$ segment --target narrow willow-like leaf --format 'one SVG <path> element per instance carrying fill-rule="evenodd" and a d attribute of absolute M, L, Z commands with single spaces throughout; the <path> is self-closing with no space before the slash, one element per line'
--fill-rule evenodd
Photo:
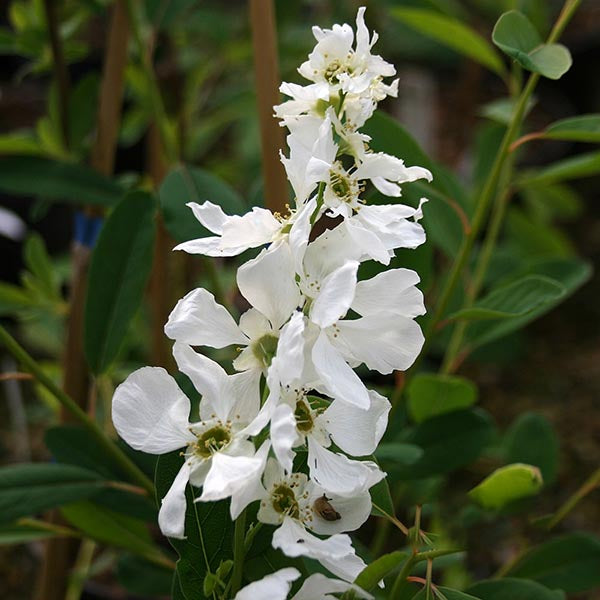
<path fill-rule="evenodd" d="M 586 142 L 600 142 L 600 114 L 587 114 L 568 118 L 557 121 L 546 128 L 543 133 L 543 137 L 551 139 Z"/>
<path fill-rule="evenodd" d="M 156 205 L 153 196 L 144 192 L 133 192 L 125 197 L 110 215 L 101 232 L 91 260 L 85 310 L 84 350 L 91 370 L 96 374 L 104 372 L 114 359 L 127 332 L 128 324 L 140 305 L 151 268 L 155 228 L 154 220 Z"/>
<path fill-rule="evenodd" d="M 12 194 L 47 198 L 53 200 L 71 203 L 104 206 L 111 206 L 117 203 L 123 191 L 113 180 L 85 166 L 43 157 L 29 156 L 12 156 L 0 158 L 0 190 Z"/>
<path fill-rule="evenodd" d="M 22 516 L 33 516 L 45 510 L 64 504 L 91 497 L 100 492 L 105 486 L 105 481 L 97 474 L 86 469 L 70 465 L 54 464 L 22 464 L 0 468 L 0 523 L 7 523 Z"/>
<path fill-rule="evenodd" d="M 540 307 L 558 300 L 565 294 L 566 290 L 561 284 L 546 277 L 530 275 L 494 290 L 471 307 L 456 312 L 450 315 L 449 319 L 483 320 L 494 319 L 503 319 L 522 316 Z"/>
<path fill-rule="evenodd" d="M 524 172 L 515 182 L 521 187 L 536 185 L 536 186 L 556 183 L 562 181 L 592 176 L 596 175 L 600 173 L 600 152 L 591 152 L 582 154 L 559 161 L 543 168 Z"/>
<path fill-rule="evenodd" d="M 357 577 L 354 583 L 358 586 L 367 591 L 374 589 L 381 580 L 400 566 L 408 557 L 408 553 L 404 552 L 396 551 L 384 555 L 375 560 L 366 567 Z"/>
<path fill-rule="evenodd" d="M 466 592 L 477 597 L 481 600 L 565 600 L 566 596 L 561 590 L 551 590 L 534 581 L 524 579 L 508 578 L 501 579 L 481 581 L 468 588 Z"/>
<path fill-rule="evenodd" d="M 499 75 L 503 75 L 505 70 L 504 65 L 500 57 L 494 49 L 482 36 L 465 24 L 455 19 L 443 15 L 437 12 L 423 9 L 403 8 L 395 8 L 390 12 L 394 17 L 412 28 L 461 54 L 466 56 L 488 68 Z"/>

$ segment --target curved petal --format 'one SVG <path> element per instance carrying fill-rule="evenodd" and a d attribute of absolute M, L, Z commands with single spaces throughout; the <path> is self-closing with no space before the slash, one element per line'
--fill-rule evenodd
<path fill-rule="evenodd" d="M 296 428 L 296 421 L 293 408 L 287 404 L 280 404 L 273 412 L 271 419 L 270 435 L 275 455 L 286 472 L 291 473 L 295 454 L 292 449 L 298 443 L 298 436 Z"/>
<path fill-rule="evenodd" d="M 214 257 L 233 256 L 238 255 L 247 248 L 242 247 L 222 249 L 221 244 L 221 237 L 212 236 L 210 237 L 195 239 L 181 243 L 174 247 L 174 250 L 180 251 L 184 251 L 191 254 L 197 254 Z"/>
<path fill-rule="evenodd" d="M 345 532 L 354 531 L 361 527 L 369 517 L 372 509 L 371 497 L 368 491 L 360 492 L 348 498 L 331 492 L 327 492 L 310 481 L 305 489 L 309 494 L 308 500 L 313 508 L 313 518 L 309 526 L 311 530 L 320 535 L 330 535 Z M 335 520 L 324 519 L 315 508 L 315 502 L 323 498 L 323 494 L 329 504 L 338 514 L 340 518 Z"/>
<path fill-rule="evenodd" d="M 328 492 L 334 492 L 342 496 L 351 496 L 365 491 L 382 479 L 385 475 L 373 461 L 359 461 L 348 459 L 345 455 L 328 450 L 317 443 L 309 436 L 308 441 L 308 464 L 312 480 Z"/>
<path fill-rule="evenodd" d="M 158 521 L 160 529 L 165 536 L 178 539 L 185 539 L 184 531 L 186 508 L 187 506 L 185 492 L 186 486 L 189 480 L 190 468 L 187 460 L 182 466 L 174 480 L 168 492 L 162 500 L 158 516 Z"/>
<path fill-rule="evenodd" d="M 272 546 L 280 549 L 289 557 L 306 556 L 320 560 L 325 559 L 337 560 L 354 553 L 350 537 L 344 534 L 337 534 L 325 539 L 321 539 L 311 534 L 299 523 L 290 517 L 285 517 L 281 526 L 273 533 Z"/>
<path fill-rule="evenodd" d="M 254 458 L 260 460 L 259 476 L 252 479 L 245 485 L 232 494 L 231 498 L 230 511 L 231 519 L 234 521 L 249 504 L 264 497 L 266 493 L 261 481 L 262 473 L 264 472 L 269 451 L 271 444 L 267 439 L 257 451 Z"/>
<path fill-rule="evenodd" d="M 362 559 L 353 552 L 346 555 L 338 559 L 333 560 L 328 558 L 324 558 L 320 559 L 320 563 L 333 574 L 349 582 L 353 582 L 359 574 L 367 565 Z"/>
<path fill-rule="evenodd" d="M 408 269 L 393 269 L 381 273 L 370 279 L 358 283 L 352 307 L 355 311 L 364 316 L 379 314 L 396 314 L 412 318 L 426 313 L 423 295 L 415 286 L 421 280 L 416 272 Z"/>
<path fill-rule="evenodd" d="M 294 310 L 298 307 L 300 300 L 300 293 L 295 280 L 295 270 L 289 244 L 281 243 L 276 246 L 264 251 L 256 258 L 247 262 L 238 269 L 237 278 L 238 286 L 242 294 L 249 302 L 269 319 L 274 329 L 278 330 L 288 319 Z"/>
<path fill-rule="evenodd" d="M 338 342 L 343 349 L 344 354 L 349 360 L 353 357 L 358 363 L 363 362 L 369 368 L 384 374 L 388 374 L 395 370 L 406 370 L 411 366 L 421 350 L 424 342 L 424 338 L 420 327 L 414 320 L 398 315 L 372 315 L 355 320 L 338 322 Z"/>
<path fill-rule="evenodd" d="M 230 456 L 221 452 L 217 452 L 213 455 L 210 469 L 204 481 L 202 494 L 196 501 L 214 501 L 226 498 L 259 481 L 261 477 L 264 464 L 260 457 L 250 456 Z"/>
<path fill-rule="evenodd" d="M 187 343 L 191 345 L 204 345 L 216 348 L 222 348 L 234 344 L 247 344 L 248 340 L 243 334 L 227 310 L 222 306 L 216 303 L 214 296 L 204 288 L 196 288 L 180 299 L 170 315 L 165 328 L 165 333 L 169 338 Z"/>
<path fill-rule="evenodd" d="M 242 246 L 245 248 L 254 248 L 271 242 L 281 227 L 281 224 L 269 210 L 255 206 L 251 211 L 241 216 L 235 215 L 229 218 L 223 228 L 222 237 L 222 248 L 236 248 Z"/>
<path fill-rule="evenodd" d="M 217 234 L 221 234 L 225 225 L 230 217 L 224 213 L 221 207 L 206 200 L 203 204 L 192 202 L 186 204 L 192 211 L 197 220 L 210 231 Z"/>
<path fill-rule="evenodd" d="M 353 300 L 357 282 L 357 272 L 359 264 L 357 261 L 349 261 L 325 277 L 321 283 L 320 290 L 311 307 L 310 316 L 311 320 L 322 328 L 332 325 L 346 314 Z"/>
<path fill-rule="evenodd" d="M 355 593 L 355 597 L 365 600 L 373 600 L 374 597 L 357 586 L 337 579 L 331 579 L 320 573 L 315 573 L 307 578 L 297 593 L 293 596 L 291 600 L 333 600 L 333 597 L 327 594 L 339 594 L 352 589 Z"/>
<path fill-rule="evenodd" d="M 360 379 L 328 339 L 327 335 L 323 330 L 312 348 L 312 361 L 320 379 L 332 397 L 354 405 L 362 409 L 366 409 L 371 405 L 367 390 Z"/>
<path fill-rule="evenodd" d="M 356 456 L 364 456 L 372 454 L 375 450 L 384 433 L 387 426 L 388 416 L 391 406 L 388 400 L 376 392 L 369 389 L 369 395 L 371 402 L 369 409 L 364 410 L 335 399 L 322 415 L 326 422 L 326 426 L 336 445 L 346 453 Z"/>
<path fill-rule="evenodd" d="M 261 599 L 278 600 L 285 600 L 291 588 L 291 583 L 300 577 L 300 573 L 296 568 L 288 567 L 275 572 L 249 584 L 240 590 L 233 599 L 236 600 L 257 600 Z"/>
<path fill-rule="evenodd" d="M 269 386 L 277 385 L 276 381 L 283 386 L 288 385 L 301 377 L 304 366 L 304 331 L 305 327 L 304 316 L 300 311 L 296 311 L 282 329 L 279 338 L 277 346 L 276 354 L 273 358 L 268 371 Z"/>
<path fill-rule="evenodd" d="M 180 389 L 175 381 L 164 369 L 157 367 L 144 367 L 131 374 L 115 391 L 112 403 L 112 419 L 118 433 L 132 448 L 152 454 L 161 454 L 173 451 L 184 446 L 195 439 L 188 429 L 190 402 Z"/>
<path fill-rule="evenodd" d="M 345 225 L 347 230 L 354 245 L 360 250 L 362 254 L 371 258 L 387 266 L 391 259 L 390 252 L 378 236 L 370 230 L 366 229 L 359 223 L 352 220 L 346 220 Z"/>

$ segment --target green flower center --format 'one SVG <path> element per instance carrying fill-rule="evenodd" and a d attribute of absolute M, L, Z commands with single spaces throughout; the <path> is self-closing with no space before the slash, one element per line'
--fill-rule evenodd
<path fill-rule="evenodd" d="M 194 446 L 194 452 L 203 458 L 208 458 L 213 454 L 221 450 L 228 445 L 231 440 L 231 434 L 227 429 L 221 426 L 215 426 L 204 432 L 198 439 Z"/>
<path fill-rule="evenodd" d="M 296 420 L 296 426 L 299 431 L 306 434 L 310 432 L 313 428 L 313 420 L 310 408 L 308 404 L 303 400 L 298 400 L 295 407 L 294 416 Z"/>
<path fill-rule="evenodd" d="M 352 200 L 355 194 L 355 187 L 352 182 L 348 177 L 336 170 L 330 170 L 330 188 L 332 191 L 341 201 L 348 202 Z"/>
<path fill-rule="evenodd" d="M 271 334 L 267 334 L 253 342 L 252 349 L 254 355 L 265 369 L 271 364 L 272 360 L 276 353 L 278 341 L 278 337 Z"/>
<path fill-rule="evenodd" d="M 281 514 L 284 514 L 296 519 L 299 519 L 299 507 L 293 490 L 285 484 L 279 484 L 274 490 L 271 495 L 272 505 L 275 511 Z"/>
<path fill-rule="evenodd" d="M 327 82 L 331 84 L 337 84 L 339 81 L 339 76 L 344 73 L 351 74 L 352 70 L 346 65 L 336 59 L 330 62 L 327 66 L 324 72 L 324 77 Z"/>

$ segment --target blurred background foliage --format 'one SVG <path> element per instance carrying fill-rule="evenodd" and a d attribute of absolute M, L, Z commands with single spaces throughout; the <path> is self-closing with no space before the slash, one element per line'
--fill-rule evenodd
<path fill-rule="evenodd" d="M 161 324 L 176 300 L 194 286 L 204 285 L 239 311 L 244 307 L 235 290 L 235 259 L 217 264 L 168 252 L 176 242 L 204 235 L 185 207 L 185 201 L 210 199 L 234 214 L 264 203 L 251 31 L 245 1 L 146 0 L 130 3 L 135 24 L 124 72 L 124 95 L 113 176 L 92 171 L 101 79 L 112 3 L 107 0 L 68 0 L 53 3 L 68 77 L 68 96 L 57 78 L 45 3 L 40 0 L 13 0 L 2 5 L 0 35 L 0 253 L 0 316 L 53 380 L 62 382 L 70 286 L 74 271 L 73 237 L 90 241 L 104 211 L 108 216 L 92 259 L 85 322 L 85 357 L 94 375 L 92 414 L 111 432 L 109 404 L 113 389 L 132 369 L 145 364 L 167 364 Z M 563 118 L 600 112 L 600 3 L 584 0 L 561 40 L 571 51 L 574 66 L 559 80 L 540 79 L 522 133 L 538 132 L 514 154 L 517 167 L 499 237 L 482 284 L 481 311 L 504 311 L 502 318 L 478 317 L 467 326 L 459 376 L 413 377 L 395 411 L 378 457 L 388 473 L 397 516 L 410 522 L 420 504 L 424 527 L 437 542 L 467 550 L 436 562 L 435 581 L 459 589 L 500 572 L 566 590 L 572 598 L 599 598 L 600 540 L 582 531 L 600 534 L 598 494 L 587 496 L 555 529 L 565 535 L 565 554 L 545 545 L 545 571 L 534 562 L 510 566 L 523 549 L 549 539 L 533 517 L 553 513 L 597 469 L 600 456 L 599 280 L 591 271 L 600 256 L 598 121 L 562 128 L 564 135 L 545 128 Z M 401 94 L 381 105 L 388 115 L 375 118 L 365 127 L 376 147 L 433 170 L 434 186 L 406 185 L 403 200 L 412 203 L 427 195 L 424 224 L 430 241 L 416 251 L 401 251 L 393 263 L 419 271 L 428 306 L 433 306 L 462 240 L 507 125 L 511 109 L 510 88 L 524 78 L 522 71 L 491 50 L 472 49 L 462 31 L 446 37 L 431 29 L 431 14 L 460 21 L 489 41 L 494 23 L 505 10 L 520 9 L 545 39 L 562 3 L 548 0 L 370 0 L 366 23 L 381 34 L 376 51 L 398 67 Z M 154 522 L 154 506 L 108 495 L 83 499 L 62 511 L 67 522 L 90 538 L 79 549 L 67 598 L 119 598 L 169 594 L 171 571 L 147 563 L 152 541 L 143 521 Z M 79 432 L 62 430 L 59 404 L 41 385 L 7 378 L 0 385 L 0 460 L 5 464 L 54 459 L 82 466 Z M 352 21 L 359 3 L 352 1 L 276 1 L 281 80 L 301 82 L 295 70 L 314 43 L 309 26 Z M 42 530 L 0 527 L 0 595 L 7 599 L 31 597 L 42 560 Z M 545 488 L 537 496 L 498 508 L 482 506 L 466 494 L 499 466 L 525 462 L 541 469 Z M 374 518 L 360 532 L 366 558 L 405 544 L 385 521 Z M 425 374 L 437 371 L 452 329 L 443 320 L 420 367 Z M 120 223 L 113 207 L 125 193 L 144 189 L 147 210 L 124 206 Z M 148 287 L 153 245 L 163 252 L 158 271 L 159 280 Z M 373 379 L 387 396 L 400 393 L 402 380 Z M 130 532 L 142 526 L 137 543 L 123 543 L 122 532 L 107 530 L 117 522 Z M 461 285 L 443 316 L 448 319 L 465 304 Z M 158 124 L 163 147 L 157 165 L 153 129 L 157 127 L 157 106 L 164 110 Z M 558 581 L 548 569 L 553 555 L 564 568 Z M 8 355 L 2 354 L 2 372 L 19 370 Z M 86 522 L 86 514 L 107 511 L 106 521 Z M 125 281 L 125 301 L 109 291 Z M 154 236 L 155 212 L 167 228 Z M 119 323 L 109 321 L 113 309 L 124 316 Z M 507 303 L 502 287 L 513 284 Z M 87 205 L 86 218 L 73 215 Z M 252 578 L 264 567 L 255 562 Z M 229 359 L 225 350 L 212 356 Z"/>

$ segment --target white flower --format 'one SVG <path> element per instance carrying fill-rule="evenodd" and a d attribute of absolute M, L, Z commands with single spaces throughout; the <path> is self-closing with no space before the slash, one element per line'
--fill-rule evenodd
<path fill-rule="evenodd" d="M 277 571 L 249 584 L 240 590 L 233 599 L 236 600 L 259 600 L 263 599 L 276 600 L 286 600 L 293 581 L 300 577 L 300 573 L 297 569 L 289 567 Z"/>
<path fill-rule="evenodd" d="M 349 537 L 340 532 L 352 531 L 360 527 L 368 518 L 371 508 L 371 500 L 368 492 L 359 493 L 351 497 L 345 497 L 332 493 L 328 493 L 300 472 L 286 475 L 275 459 L 269 459 L 263 478 L 265 493 L 258 512 L 258 518 L 261 522 L 280 526 L 273 534 L 273 548 L 279 548 L 290 557 L 307 556 L 316 559 L 334 574 L 347 581 L 352 581 L 365 566 L 364 562 L 356 555 Z M 322 540 L 310 533 L 307 528 L 318 534 L 331 536 Z"/>
<path fill-rule="evenodd" d="M 242 315 L 238 326 L 225 308 L 217 303 L 211 293 L 202 288 L 194 290 L 181 299 L 170 314 L 164 331 L 169 338 L 196 346 L 209 346 L 215 348 L 223 348 L 233 344 L 245 347 L 233 363 L 237 370 L 257 369 L 263 371 L 267 370 L 276 351 L 280 330 L 302 300 L 295 279 L 295 268 L 292 253 L 288 244 L 281 243 L 261 252 L 258 257 L 244 264 L 238 271 L 237 280 L 240 291 L 253 307 Z"/>
<path fill-rule="evenodd" d="M 239 591 L 233 600 L 286 600 L 292 583 L 300 577 L 300 573 L 297 569 L 289 567 L 277 571 L 247 585 Z M 295 595 L 290 600 L 337 600 L 330 594 L 336 594 L 351 590 L 355 590 L 355 597 L 367 600 L 372 600 L 372 596 L 357 586 L 337 579 L 330 579 L 320 573 L 316 573 L 308 577 Z"/>
<path fill-rule="evenodd" d="M 377 40 L 377 33 L 370 39 L 364 20 L 365 7 L 360 7 L 356 19 L 356 45 L 353 49 L 354 33 L 348 24 L 341 25 L 335 24 L 331 30 L 313 26 L 313 33 L 317 41 L 315 48 L 309 55 L 308 60 L 299 67 L 299 73 L 307 79 L 314 82 L 324 81 L 328 83 L 333 90 L 351 94 L 368 94 L 380 100 L 385 96 L 381 83 L 382 78 L 395 75 L 395 68 L 379 56 L 371 54 L 371 49 Z"/>
<path fill-rule="evenodd" d="M 350 460 L 342 454 L 330 451 L 331 437 L 341 449 L 350 448 L 349 454 L 364 456 L 372 453 L 385 430 L 389 408 L 387 400 L 375 392 L 369 392 L 371 404 L 368 410 L 362 410 L 348 405 L 340 401 L 332 401 L 326 411 L 323 406 L 327 400 L 308 396 L 300 387 L 281 389 L 280 402 L 271 415 L 270 437 L 275 455 L 286 472 L 292 472 L 294 453 L 293 448 L 308 444 L 308 466 L 311 479 L 328 492 L 334 492 L 343 497 L 366 491 L 383 478 L 384 474 L 374 462 Z"/>
<path fill-rule="evenodd" d="M 113 399 L 112 418 L 119 435 L 134 449 L 153 454 L 164 454 L 184 447 L 185 461 L 163 501 L 159 514 L 159 524 L 164 534 L 170 537 L 182 538 L 184 534 L 184 522 L 186 506 L 185 489 L 188 482 L 203 489 L 200 500 L 216 500 L 241 493 L 247 496 L 247 489 L 260 479 L 266 460 L 264 447 L 261 454 L 257 453 L 243 430 L 256 416 L 260 408 L 259 387 L 259 373 L 249 372 L 229 376 L 217 363 L 197 353 L 184 344 L 175 344 L 174 355 L 181 371 L 187 375 L 202 396 L 200 404 L 200 422 L 189 423 L 190 401 L 181 391 L 173 378 L 162 368 L 145 367 L 134 372 L 116 390 Z"/>
<path fill-rule="evenodd" d="M 186 205 L 191 208 L 196 219 L 207 229 L 218 235 L 191 240 L 177 245 L 174 249 L 190 253 L 216 257 L 235 256 L 249 249 L 284 240 L 289 238 L 308 236 L 308 229 L 307 225 L 316 205 L 308 203 L 300 211 L 292 210 L 286 218 L 262 208 L 255 207 L 249 212 L 242 216 L 235 215 L 231 216 L 225 214 L 221 207 L 206 200 L 202 205 L 193 202 Z"/>

